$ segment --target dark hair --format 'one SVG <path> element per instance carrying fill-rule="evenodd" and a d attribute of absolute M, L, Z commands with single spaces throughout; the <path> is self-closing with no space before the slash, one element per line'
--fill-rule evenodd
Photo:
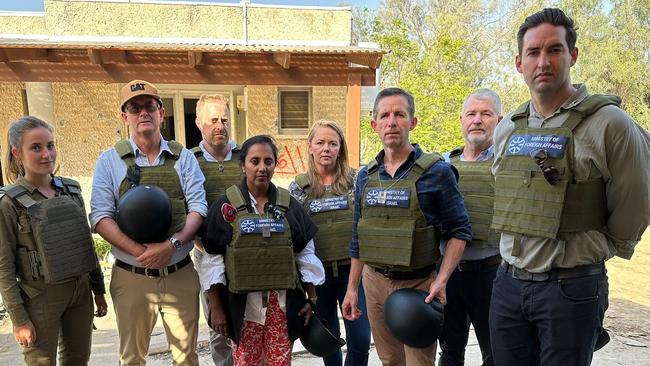
<path fill-rule="evenodd" d="M 546 23 L 556 26 L 563 26 L 566 31 L 566 42 L 571 53 L 574 50 L 577 38 L 576 29 L 574 25 L 574 21 L 558 8 L 546 8 L 527 17 L 520 27 L 517 34 L 518 49 L 519 55 L 521 55 L 523 46 L 523 39 L 526 32 L 530 29 L 540 25 Z"/>
<path fill-rule="evenodd" d="M 373 119 L 376 120 L 378 111 L 378 105 L 381 100 L 386 97 L 393 96 L 397 95 L 402 96 L 406 99 L 408 106 L 410 116 L 411 120 L 415 114 L 415 105 L 413 96 L 408 92 L 400 88 L 393 87 L 381 90 L 377 95 L 374 102 L 373 111 Z"/>
<path fill-rule="evenodd" d="M 241 147 L 241 151 L 239 157 L 240 165 L 244 166 L 249 149 L 254 145 L 259 144 L 266 144 L 270 146 L 274 157 L 274 161 L 275 161 L 277 165 L 278 149 L 274 139 L 268 135 L 257 135 L 251 137 L 244 141 Z"/>

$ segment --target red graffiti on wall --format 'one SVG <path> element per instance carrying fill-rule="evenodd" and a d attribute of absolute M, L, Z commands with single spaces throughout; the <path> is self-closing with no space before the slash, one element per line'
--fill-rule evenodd
<path fill-rule="evenodd" d="M 293 176 L 301 173 L 306 170 L 305 164 L 302 155 L 301 150 L 299 146 L 293 146 L 293 153 L 287 145 L 283 145 L 283 147 L 280 151 L 280 155 L 278 156 L 278 160 L 275 172 L 275 174 L 284 175 L 289 175 Z"/>

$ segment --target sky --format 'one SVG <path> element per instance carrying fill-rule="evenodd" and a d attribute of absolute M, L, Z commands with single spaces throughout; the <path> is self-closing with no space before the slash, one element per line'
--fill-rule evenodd
<path fill-rule="evenodd" d="M 381 0 L 321 0 L 315 1 L 311 0 L 251 0 L 251 3 L 266 4 L 300 5 L 323 6 L 329 6 L 348 5 L 372 8 L 376 8 Z M 44 9 L 43 0 L 0 0 L 0 11 L 5 11 L 9 10 L 16 11 L 43 11 Z M 235 3 L 239 3 L 239 0 L 195 0 L 201 2 Z M 186 2 L 188 1 L 174 0 L 166 0 L 164 1 L 179 2 Z"/>

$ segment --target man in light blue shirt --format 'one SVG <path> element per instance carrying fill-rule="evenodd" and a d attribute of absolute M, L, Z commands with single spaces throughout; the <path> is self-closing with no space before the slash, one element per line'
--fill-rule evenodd
<path fill-rule="evenodd" d="M 130 129 L 130 138 L 119 142 L 113 147 L 102 153 L 97 162 L 94 175 L 90 217 L 91 227 L 112 245 L 111 251 L 116 259 L 111 276 L 110 291 L 115 310 L 120 342 L 120 365 L 144 365 L 151 334 L 159 312 L 162 317 L 175 365 L 199 365 L 196 351 L 199 311 L 198 299 L 199 289 L 199 279 L 188 254 L 193 247 L 193 239 L 207 212 L 207 207 L 203 185 L 205 179 L 193 154 L 176 142 L 163 140 L 159 130 L 165 113 L 157 88 L 146 81 L 133 80 L 120 90 L 121 116 Z M 115 220 L 116 206 L 119 199 L 131 185 L 141 183 L 161 186 L 171 198 L 184 201 L 185 214 L 177 212 L 171 213 L 179 230 L 170 234 L 168 239 L 158 243 L 138 243 L 122 232 Z M 135 169 L 139 174 L 131 174 Z"/>
<path fill-rule="evenodd" d="M 493 280 L 501 258 L 499 254 L 499 235 L 489 228 L 492 218 L 494 192 L 492 175 L 490 171 L 494 158 L 493 133 L 497 124 L 502 118 L 500 97 L 491 89 L 478 89 L 466 98 L 460 118 L 462 132 L 465 145 L 443 155 L 446 161 L 450 162 L 457 168 L 460 178 L 459 184 L 468 212 L 473 233 L 473 240 L 467 243 L 462 258 L 447 283 L 447 305 L 445 309 L 445 320 L 440 340 L 441 354 L 439 365 L 464 365 L 464 357 L 469 333 L 470 323 L 473 324 L 480 347 L 484 366 L 493 365 L 489 329 L 489 311 Z M 448 243 L 443 240 L 440 247 L 443 257 Z"/>

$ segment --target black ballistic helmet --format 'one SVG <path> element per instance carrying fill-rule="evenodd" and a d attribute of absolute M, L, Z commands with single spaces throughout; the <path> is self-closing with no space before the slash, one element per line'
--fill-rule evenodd
<path fill-rule="evenodd" d="M 407 288 L 403 288 L 392 293 L 387 299 L 384 304 L 384 320 L 386 325 L 394 337 L 401 342 L 410 347 L 419 348 L 425 348 L 433 344 L 438 338 L 441 333 L 444 319 L 443 310 L 443 306 L 435 299 L 429 304 L 425 303 L 425 299 L 429 294 L 422 290 Z"/>
<path fill-rule="evenodd" d="M 139 243 L 158 243 L 167 239 L 167 233 L 171 225 L 172 215 L 171 202 L 166 192 L 157 186 L 145 185 L 139 185 L 127 191 L 120 199 L 117 206 L 116 221 L 121 231 L 130 238 Z"/>
<path fill-rule="evenodd" d="M 302 335 L 300 338 L 301 342 L 307 351 L 318 357 L 325 357 L 330 355 L 338 350 L 346 343 L 344 340 L 333 335 L 321 321 L 313 314 L 309 323 L 304 330 Z"/>

